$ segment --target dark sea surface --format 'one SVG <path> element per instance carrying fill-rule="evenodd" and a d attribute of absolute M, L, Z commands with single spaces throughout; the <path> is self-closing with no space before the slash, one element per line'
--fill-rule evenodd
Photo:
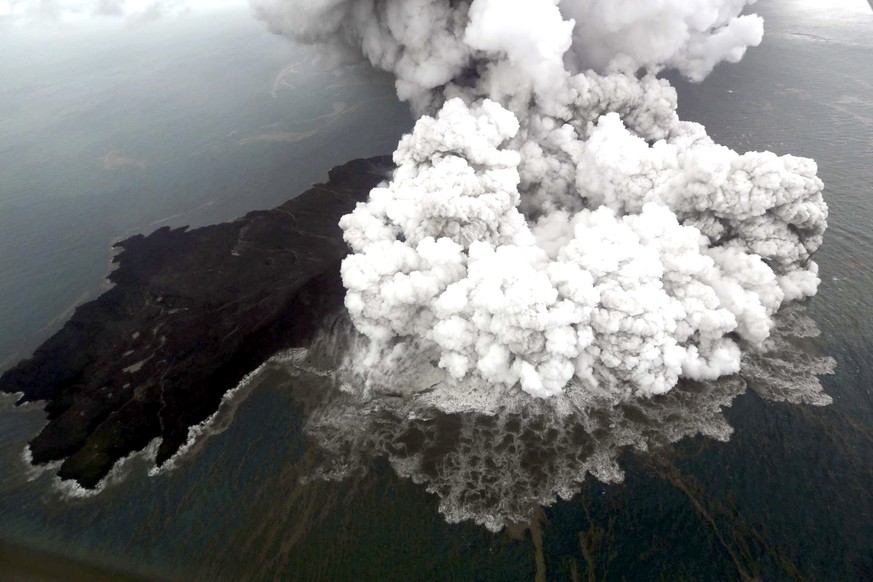
<path fill-rule="evenodd" d="M 232 219 L 250 210 L 274 207 L 305 189 L 334 166 L 354 158 L 392 152 L 401 134 L 413 124 L 406 107 L 396 101 L 391 77 L 353 68 L 337 75 L 312 62 L 309 53 L 268 32 L 243 8 L 136 26 L 105 24 L 96 30 L 54 29 L 0 30 L 0 246 L 0 370 L 27 355 L 69 316 L 74 305 L 95 296 L 108 270 L 111 242 L 166 225 L 203 225 Z"/>
<path fill-rule="evenodd" d="M 647 453 L 627 451 L 617 459 L 625 481 L 606 485 L 588 476 L 575 496 L 535 510 L 533 523 L 495 534 L 471 522 L 447 524 L 427 486 L 399 477 L 386 459 L 369 459 L 344 480 L 302 482 L 322 461 L 303 424 L 318 404 L 306 395 L 316 390 L 277 362 L 263 367 L 223 409 L 211 431 L 171 471 L 148 477 L 148 459 L 132 458 L 97 496 L 77 497 L 22 462 L 23 447 L 45 422 L 38 407 L 0 409 L 0 538 L 115 570 L 157 579 L 420 580 L 873 580 L 873 203 L 873 14 L 808 13 L 791 3 L 761 2 L 770 34 L 737 65 L 722 65 L 700 86 L 678 82 L 681 117 L 704 123 L 715 140 L 742 151 L 764 149 L 816 158 L 832 215 L 825 242 L 817 257 L 823 281 L 818 296 L 803 306 L 822 332 L 797 349 L 837 360 L 835 374 L 821 378 L 834 403 L 825 407 L 776 402 L 764 397 L 770 387 L 750 385 L 723 413 L 734 432 L 726 443 L 699 435 Z M 63 57 L 45 47 L 41 71 L 12 71 L 15 62 L 0 63 L 0 78 L 22 80 L 0 87 L 0 122 L 0 347 L 0 354 L 26 353 L 82 293 L 98 291 L 113 238 L 164 224 L 208 223 L 279 203 L 346 158 L 386 152 L 410 121 L 385 80 L 347 88 L 329 88 L 337 77 L 312 73 L 271 95 L 275 75 L 295 60 L 294 49 L 238 18 L 203 27 L 196 42 L 166 33 L 158 59 L 153 40 L 118 44 L 133 60 L 99 69 L 117 80 L 84 78 L 75 65 L 98 75 L 83 57 Z M 359 108 L 329 123 L 336 101 Z M 132 71 L 133 61 L 151 72 Z M 55 117 L 40 112 L 55 107 Z"/>

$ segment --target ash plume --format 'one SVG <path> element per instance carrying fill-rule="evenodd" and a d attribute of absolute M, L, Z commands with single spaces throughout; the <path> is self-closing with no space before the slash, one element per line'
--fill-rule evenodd
<path fill-rule="evenodd" d="M 819 281 L 813 255 L 822 241 L 828 215 L 814 161 L 766 152 L 738 153 L 715 143 L 701 125 L 678 119 L 676 91 L 656 74 L 669 67 L 697 82 L 722 61 L 736 62 L 763 38 L 763 19 L 743 12 L 752 1 L 740 0 L 251 0 L 256 13 L 275 31 L 316 46 L 324 57 L 336 63 L 364 60 L 395 75 L 398 97 L 409 102 L 420 118 L 395 151 L 396 174 L 340 222 L 352 252 L 342 266 L 346 305 L 356 329 L 368 340 L 355 356 L 371 390 L 383 390 L 389 374 L 377 372 L 400 360 L 432 361 L 452 380 L 431 403 L 443 409 L 477 409 L 520 396 L 580 402 L 573 394 L 593 394 L 612 403 L 669 392 L 681 379 L 711 380 L 740 371 L 743 353 L 761 349 L 773 329 L 773 316 L 785 302 L 815 294 Z"/>
<path fill-rule="evenodd" d="M 744 354 L 742 373 L 704 382 L 681 381 L 668 393 L 607 406 L 574 406 L 568 410 L 559 406 L 567 397 L 528 400 L 518 407 L 506 406 L 506 397 L 492 413 L 449 412 L 425 405 L 429 396 L 443 403 L 451 388 L 441 395 L 439 385 L 414 398 L 361 398 L 359 394 L 334 389 L 337 380 L 343 383 L 342 363 L 354 337 L 347 332 L 348 320 L 344 313 L 321 333 L 309 348 L 271 359 L 270 367 L 285 371 L 293 382 L 295 396 L 308 412 L 304 430 L 314 443 L 314 468 L 303 480 L 339 480 L 369 471 L 375 459 L 386 459 L 398 475 L 423 486 L 439 500 L 439 510 L 450 523 L 470 520 L 497 532 L 507 525 L 530 523 L 534 507 L 552 505 L 558 498 L 571 499 L 589 478 L 610 484 L 624 481 L 623 455 L 628 451 L 641 458 L 670 458 L 673 443 L 698 435 L 726 443 L 734 432 L 723 412 L 737 397 L 750 389 L 766 401 L 823 406 L 832 403 L 818 377 L 834 372 L 835 360 L 820 353 L 809 341 L 820 333 L 801 305 L 789 305 L 776 315 L 771 335 L 762 351 Z M 436 380 L 413 377 L 427 373 L 427 368 L 411 361 L 406 367 L 393 365 L 392 376 L 399 386 Z"/>

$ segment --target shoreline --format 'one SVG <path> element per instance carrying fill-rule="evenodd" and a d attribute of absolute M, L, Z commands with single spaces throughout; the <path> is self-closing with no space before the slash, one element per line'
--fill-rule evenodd
<path fill-rule="evenodd" d="M 394 169 L 388 156 L 349 161 L 330 170 L 328 181 L 315 185 L 272 210 L 255 211 L 233 221 L 199 228 L 161 228 L 147 235 L 137 235 L 116 243 L 115 266 L 107 278 L 113 286 L 94 300 L 80 305 L 61 329 L 35 350 L 34 354 L 0 376 L 0 391 L 25 394 L 18 402 L 43 401 L 48 423 L 28 444 L 34 464 L 60 462 L 59 479 L 73 480 L 86 489 L 95 489 L 119 460 L 142 450 L 159 438 L 155 461 L 159 468 L 172 459 L 190 440 L 190 429 L 209 419 L 221 407 L 225 394 L 277 352 L 304 344 L 328 310 L 342 304 L 343 287 L 339 281 L 339 263 L 348 252 L 338 222 Z"/>

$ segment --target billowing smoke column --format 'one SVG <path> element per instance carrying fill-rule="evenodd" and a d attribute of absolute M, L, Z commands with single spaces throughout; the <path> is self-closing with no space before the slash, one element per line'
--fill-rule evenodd
<path fill-rule="evenodd" d="M 814 161 L 759 151 L 741 155 L 712 141 L 700 125 L 678 120 L 675 89 L 655 76 L 663 67 L 675 68 L 693 80 L 701 80 L 721 61 L 735 62 L 763 37 L 762 19 L 741 13 L 749 0 L 254 0 L 255 9 L 275 30 L 319 46 L 335 61 L 362 58 L 396 76 L 397 91 L 422 116 L 395 151 L 396 174 L 340 222 L 353 253 L 343 263 L 346 305 L 356 328 L 370 339 L 367 364 L 375 364 L 408 345 L 436 354 L 439 367 L 456 380 L 466 379 L 502 391 L 515 386 L 533 397 L 548 398 L 582 386 L 611 394 L 614 400 L 668 392 L 680 378 L 712 379 L 739 371 L 742 349 L 756 349 L 770 336 L 773 315 L 784 302 L 815 294 L 819 279 L 812 255 L 821 243 L 828 215 Z"/>
<path fill-rule="evenodd" d="M 726 442 L 733 431 L 722 410 L 748 388 L 766 401 L 825 406 L 833 401 L 824 391 L 818 375 L 834 373 L 836 361 L 817 352 L 808 341 L 820 332 L 802 305 L 788 305 L 774 317 L 774 327 L 763 351 L 744 353 L 741 374 L 705 382 L 680 381 L 671 392 L 656 398 L 638 398 L 613 406 L 575 407 L 565 415 L 556 410 L 567 395 L 546 400 L 528 398 L 522 407 L 505 406 L 506 397 L 492 414 L 469 413 L 446 414 L 423 404 L 426 394 L 411 398 L 359 398 L 325 388 L 325 377 L 335 378 L 334 371 L 356 337 L 344 331 L 350 323 L 342 316 L 315 340 L 309 350 L 295 350 L 273 358 L 268 365 L 286 371 L 293 380 L 293 392 L 309 412 L 304 431 L 318 445 L 307 480 L 338 480 L 366 472 L 374 459 L 386 459 L 398 474 L 422 485 L 439 499 L 439 511 L 452 523 L 470 519 L 495 532 L 510 524 L 531 523 L 534 507 L 552 505 L 557 498 L 571 499 L 589 476 L 606 483 L 623 482 L 622 456 L 628 451 L 651 462 L 671 458 L 670 444 L 695 434 Z"/>

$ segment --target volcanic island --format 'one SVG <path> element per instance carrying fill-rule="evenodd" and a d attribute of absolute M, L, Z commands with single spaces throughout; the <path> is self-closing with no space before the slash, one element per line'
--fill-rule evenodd
<path fill-rule="evenodd" d="M 329 178 L 272 210 L 251 212 L 234 221 L 195 229 L 163 227 L 147 236 L 139 234 L 116 244 L 115 268 L 108 277 L 113 287 L 91 302 L 79 306 L 64 326 L 33 353 L 0 377 L 0 391 L 19 395 L 18 404 L 43 401 L 48 423 L 28 444 L 33 465 L 61 462 L 57 476 L 94 489 L 118 461 L 160 438 L 155 462 L 159 467 L 174 455 L 188 440 L 188 429 L 215 413 L 224 395 L 273 354 L 284 349 L 306 345 L 325 316 L 341 308 L 344 293 L 339 268 L 348 251 L 338 222 L 360 202 L 365 202 L 371 189 L 390 176 L 394 168 L 390 155 L 350 161 L 329 171 Z"/>

